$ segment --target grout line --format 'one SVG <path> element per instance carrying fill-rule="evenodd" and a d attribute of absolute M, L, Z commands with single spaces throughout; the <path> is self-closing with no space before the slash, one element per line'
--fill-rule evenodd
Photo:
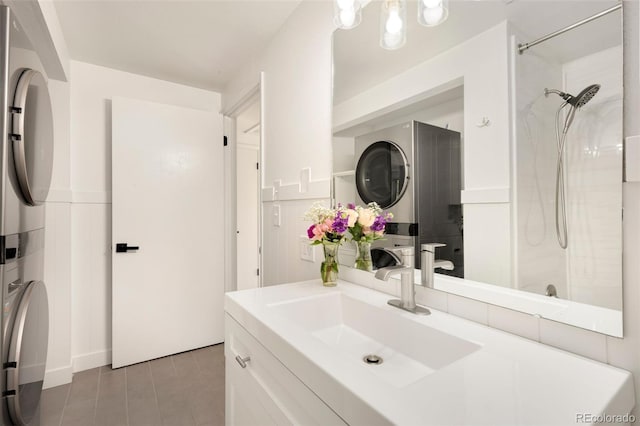
<path fill-rule="evenodd" d="M 192 423 L 194 426 L 198 424 L 197 423 L 195 417 L 193 413 L 193 407 L 192 407 L 190 402 L 188 402 L 188 404 L 189 414 L 192 420 Z M 178 374 L 177 369 L 175 365 L 174 355 L 170 355 L 171 360 L 175 375 L 177 376 Z M 189 351 L 187 352 L 191 352 L 193 351 Z"/>
<path fill-rule="evenodd" d="M 66 394 L 65 400 L 63 404 L 61 415 L 60 417 L 59 426 L 62 426 L 63 421 L 64 417 L 65 410 L 67 406 L 71 390 L 71 389 L 73 385 L 73 372 L 72 374 L 72 382 L 71 382 L 67 391 L 67 396 Z"/>
<path fill-rule="evenodd" d="M 177 370 L 175 364 L 173 355 L 170 355 L 169 357 L 171 361 L 173 369 L 174 375 L 177 376 Z"/>
<path fill-rule="evenodd" d="M 129 415 L 128 394 L 128 382 L 127 367 L 125 367 L 124 370 L 124 382 L 125 406 L 126 422 L 127 426 L 129 426 L 130 423 L 129 419 Z"/>
<path fill-rule="evenodd" d="M 198 371 L 201 373 L 203 372 L 199 362 L 198 361 L 198 357 L 197 357 L 192 354 L 192 357 L 196 365 Z M 202 349 L 201 347 L 200 349 L 196 349 L 198 350 Z"/>
<path fill-rule="evenodd" d="M 95 425 L 96 424 L 97 412 L 97 408 L 100 391 L 101 378 L 102 372 L 102 367 L 98 367 L 98 378 L 96 394 L 94 405 L 94 414 L 93 418 L 94 418 L 93 424 Z"/>
<path fill-rule="evenodd" d="M 149 371 L 152 383 L 152 387 L 154 392 L 154 396 L 158 413 L 158 417 L 161 422 L 162 420 L 162 416 L 159 407 L 159 403 L 157 395 L 157 392 L 155 384 L 155 380 L 153 376 L 152 368 L 151 367 L 151 363 L 148 361 L 144 362 L 147 364 Z"/>

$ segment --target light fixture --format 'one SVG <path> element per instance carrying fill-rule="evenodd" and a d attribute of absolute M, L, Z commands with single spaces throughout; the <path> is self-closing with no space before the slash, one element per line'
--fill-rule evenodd
<path fill-rule="evenodd" d="M 389 50 L 394 50 L 403 46 L 406 42 L 406 0 L 383 0 L 380 18 L 380 46 Z"/>
<path fill-rule="evenodd" d="M 362 17 L 362 10 L 360 0 L 334 0 L 334 22 L 337 27 L 341 29 L 351 29 L 360 24 Z"/>
<path fill-rule="evenodd" d="M 380 18 L 380 47 L 390 50 L 394 50 L 403 46 L 406 42 L 407 25 L 406 18 L 406 0 L 382 0 L 382 6 Z M 418 0 L 417 17 L 419 24 L 428 27 L 440 25 L 448 18 L 449 10 L 449 0 Z M 351 29 L 359 25 L 362 19 L 362 0 L 334 0 L 334 24 L 341 29 Z"/>
<path fill-rule="evenodd" d="M 418 0 L 418 21 L 421 25 L 429 27 L 438 25 L 444 22 L 448 16 L 449 0 Z"/>

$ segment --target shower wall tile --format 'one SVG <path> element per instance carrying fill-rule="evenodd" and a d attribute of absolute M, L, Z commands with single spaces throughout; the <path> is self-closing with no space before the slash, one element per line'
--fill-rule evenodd
<path fill-rule="evenodd" d="M 640 182 L 640 136 L 633 136 L 625 138 L 625 178 L 627 182 Z"/>
<path fill-rule="evenodd" d="M 601 90 L 576 116 L 567 140 L 567 195 L 569 231 L 567 254 L 567 272 L 570 296 L 572 300 L 619 310 L 622 306 L 622 267 L 621 263 L 622 253 L 622 138 L 623 101 L 622 94 L 622 48 L 614 47 L 577 60 L 564 65 L 565 90 L 573 93 L 595 82 L 602 85 Z"/>

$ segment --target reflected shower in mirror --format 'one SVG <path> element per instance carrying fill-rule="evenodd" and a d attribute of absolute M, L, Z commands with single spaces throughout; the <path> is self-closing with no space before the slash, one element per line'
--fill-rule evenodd
<path fill-rule="evenodd" d="M 615 1 L 522 1 L 514 2 L 452 1 L 447 22 L 427 29 L 408 19 L 406 46 L 389 52 L 378 45 L 378 4 L 374 2 L 363 9 L 362 23 L 355 29 L 334 32 L 333 199 L 336 204 L 376 202 L 395 215 L 385 240 L 376 242 L 380 248 L 411 245 L 419 254 L 422 244 L 444 244 L 435 246 L 436 288 L 617 336 L 622 334 L 622 153 L 623 81 L 622 4 Z M 350 266 L 356 250 L 345 246 L 341 261 Z M 421 269 L 420 256 L 416 255 L 416 267 Z M 394 261 L 388 256 L 380 256 L 383 262 Z"/>

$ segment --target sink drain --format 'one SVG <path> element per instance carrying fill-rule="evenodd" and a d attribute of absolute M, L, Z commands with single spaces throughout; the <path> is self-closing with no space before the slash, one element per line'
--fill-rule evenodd
<path fill-rule="evenodd" d="M 363 361 L 367 364 L 376 365 L 382 364 L 384 360 L 380 357 L 376 355 L 370 354 L 371 355 L 366 355 L 363 357 Z"/>

